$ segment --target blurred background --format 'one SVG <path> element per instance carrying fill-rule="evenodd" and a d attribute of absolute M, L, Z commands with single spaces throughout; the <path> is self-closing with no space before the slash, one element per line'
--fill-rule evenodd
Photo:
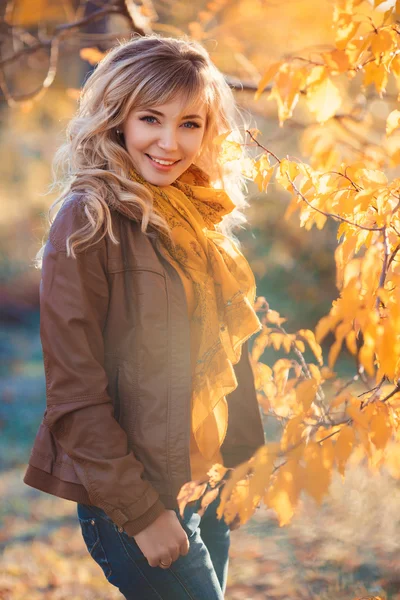
<path fill-rule="evenodd" d="M 4 0 L 0 4 L 0 84 L 0 158 L 1 302 L 0 461 L 1 528 L 0 599 L 106 599 L 122 597 L 104 581 L 100 568 L 88 557 L 77 524 L 75 504 L 39 493 L 21 483 L 30 449 L 45 408 L 45 389 L 39 330 L 39 271 L 34 266 L 35 255 L 46 238 L 48 228 L 47 211 L 56 196 L 49 191 L 53 154 L 64 138 L 66 125 L 76 109 L 79 89 L 95 63 L 96 51 L 103 52 L 133 32 L 176 36 L 187 34 L 202 42 L 235 90 L 237 101 L 261 133 L 258 140 L 280 157 L 290 155 L 303 159 L 308 140 L 303 131 L 313 120 L 300 102 L 292 119 L 279 128 L 276 103 L 263 95 L 258 102 L 253 101 L 258 82 L 269 63 L 304 48 L 327 46 L 331 44 L 333 2 L 306 0 L 245 0 L 124 2 L 63 0 Z M 279 528 L 273 514 L 263 509 L 247 524 L 232 534 L 232 556 L 227 595 L 228 599 L 345 599 L 363 595 L 400 598 L 398 491 L 388 476 L 378 475 L 372 480 L 356 462 L 351 475 L 343 485 L 339 476 L 333 480 L 332 493 L 320 509 L 305 498 L 291 526 Z M 287 319 L 286 329 L 313 328 L 336 298 L 334 252 L 336 245 L 336 225 L 328 224 L 323 231 L 301 229 L 296 215 L 285 221 L 283 217 L 290 197 L 271 182 L 267 194 L 258 192 L 254 183 L 248 183 L 248 227 L 237 233 L 257 278 L 257 292 Z M 344 357 L 335 368 L 342 374 L 352 373 L 353 365 Z M 280 355 L 268 349 L 262 360 L 271 365 Z M 374 118 L 384 120 L 378 98 L 373 109 Z M 385 514 L 379 501 L 386 493 Z M 277 425 L 266 423 L 267 434 Z M 58 38 L 57 50 L 48 42 Z"/>

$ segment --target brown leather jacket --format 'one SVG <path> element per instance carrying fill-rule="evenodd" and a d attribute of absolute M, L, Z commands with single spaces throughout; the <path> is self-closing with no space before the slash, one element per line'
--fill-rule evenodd
<path fill-rule="evenodd" d="M 84 224 L 83 201 L 74 195 L 60 210 L 51 228 L 44 255 L 40 288 L 40 331 L 44 360 L 47 408 L 35 439 L 24 481 L 28 485 L 59 497 L 102 508 L 115 523 L 130 535 L 135 535 L 156 519 L 164 509 L 177 507 L 176 497 L 182 485 L 191 480 L 189 447 L 190 435 L 191 378 L 189 324 L 185 292 L 178 273 L 164 257 L 157 232 L 150 229 L 147 235 L 121 202 L 112 208 L 113 231 L 120 242 L 117 246 L 107 236 L 73 258 L 66 256 L 65 239 Z M 240 362 L 234 367 L 238 381 L 238 388 L 227 396 L 229 410 L 228 431 L 221 450 L 225 466 L 232 467 L 248 459 L 265 440 L 246 341 Z"/>

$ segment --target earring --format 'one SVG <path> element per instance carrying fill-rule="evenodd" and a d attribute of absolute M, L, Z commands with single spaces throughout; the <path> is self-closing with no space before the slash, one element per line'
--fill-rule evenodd
<path fill-rule="evenodd" d="M 119 136 L 121 132 L 119 129 L 118 130 L 117 128 L 116 132 Z"/>

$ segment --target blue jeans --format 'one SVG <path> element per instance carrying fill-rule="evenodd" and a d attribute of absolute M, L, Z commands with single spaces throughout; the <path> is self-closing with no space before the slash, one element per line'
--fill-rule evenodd
<path fill-rule="evenodd" d="M 117 587 L 127 600 L 223 600 L 226 586 L 230 540 L 230 531 L 223 518 L 218 520 L 216 510 L 220 500 L 219 496 L 208 506 L 202 518 L 196 512 L 200 506 L 200 500 L 185 508 L 184 517 L 180 516 L 178 509 L 175 511 L 181 524 L 188 536 L 190 547 L 188 554 L 175 560 L 169 569 L 158 567 L 151 567 L 133 538 L 124 532 L 120 533 L 117 527 L 104 511 L 96 507 L 80 504 L 76 506 L 83 537 L 90 555 L 101 567 L 107 580 L 113 585 Z"/>

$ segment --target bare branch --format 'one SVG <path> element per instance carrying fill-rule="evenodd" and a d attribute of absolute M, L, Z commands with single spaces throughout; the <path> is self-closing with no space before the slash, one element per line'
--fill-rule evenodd
<path fill-rule="evenodd" d="M 335 214 L 326 212 L 312 205 L 305 197 L 300 191 L 289 176 L 290 175 L 286 174 L 289 182 L 290 182 L 296 194 L 309 206 L 314 210 L 319 213 L 329 218 L 332 218 L 342 222 L 345 222 L 353 226 L 364 230 L 371 231 L 384 231 L 385 227 L 370 227 L 364 226 L 360 224 L 355 223 L 345 218 Z M 281 160 L 272 152 L 259 143 L 249 130 L 246 131 L 256 144 L 256 145 L 262 149 L 267 153 L 272 156 L 281 164 Z"/>
<path fill-rule="evenodd" d="M 379 281 L 379 288 L 383 288 L 385 282 L 388 269 L 389 261 L 389 245 L 386 225 L 383 229 L 384 256 L 382 268 Z M 376 310 L 379 310 L 380 299 L 379 295 L 377 295 L 375 306 Z"/>
<path fill-rule="evenodd" d="M 7 58 L 3 58 L 0 62 L 0 67 L 5 67 L 5 66 L 13 63 L 23 56 L 34 53 L 42 49 L 51 48 L 57 38 L 66 38 L 71 32 L 108 15 L 121 13 L 122 11 L 114 5 L 112 5 L 94 12 L 94 13 L 71 23 L 61 24 L 55 28 L 53 36 L 47 40 L 38 41 L 34 44 L 25 47 L 19 50 Z"/>

